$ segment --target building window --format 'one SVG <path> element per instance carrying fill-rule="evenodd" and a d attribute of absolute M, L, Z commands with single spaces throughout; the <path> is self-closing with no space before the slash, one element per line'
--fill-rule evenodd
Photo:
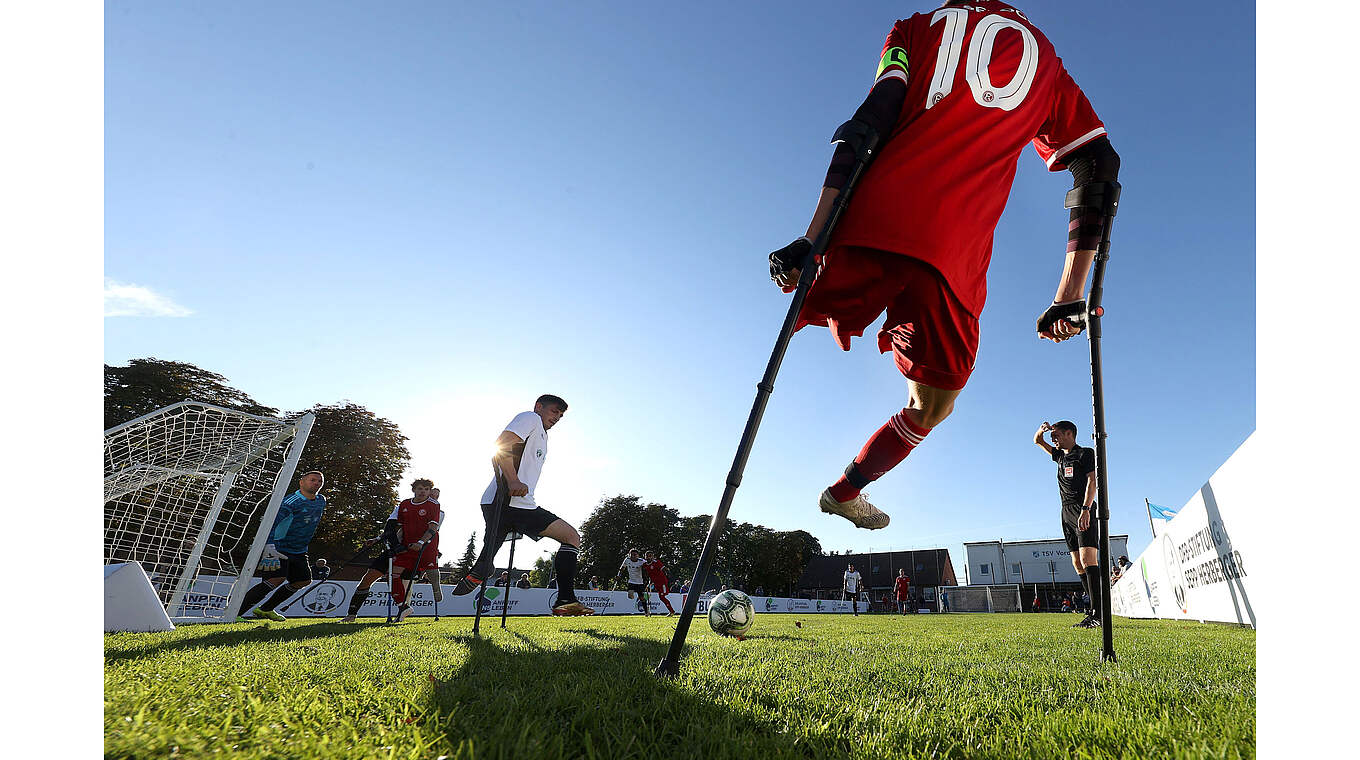
<path fill-rule="evenodd" d="M 1022 574 L 1021 563 L 1013 563 L 1012 565 L 1011 572 L 1016 575 Z"/>
<path fill-rule="evenodd" d="M 990 575 L 990 564 L 986 563 L 980 564 L 980 575 Z"/>
<path fill-rule="evenodd" d="M 922 572 L 926 569 L 925 568 L 923 564 L 918 563 L 915 568 L 918 573 Z"/>

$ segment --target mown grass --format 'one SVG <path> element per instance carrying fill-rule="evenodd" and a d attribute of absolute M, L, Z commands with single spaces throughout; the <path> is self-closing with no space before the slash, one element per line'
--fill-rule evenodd
<path fill-rule="evenodd" d="M 1098 663 L 1098 632 L 1069 629 L 1074 615 L 820 616 L 760 615 L 752 637 L 743 642 L 717 637 L 697 618 L 679 679 L 666 683 L 651 675 L 673 632 L 674 617 L 511 618 L 505 631 L 496 619 L 484 621 L 481 639 L 470 638 L 471 619 L 415 620 L 399 625 L 312 622 L 184 627 L 167 634 L 112 634 L 105 638 L 105 754 L 115 758 L 232 756 L 250 758 L 647 758 L 995 758 L 1235 758 L 1255 756 L 1255 632 L 1246 629 L 1162 621 L 1117 621 L 1115 631 L 1118 663 Z"/>

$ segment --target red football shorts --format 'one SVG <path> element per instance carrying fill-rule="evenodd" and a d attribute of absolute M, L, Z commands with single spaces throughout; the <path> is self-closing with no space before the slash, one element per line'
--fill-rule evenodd
<path fill-rule="evenodd" d="M 437 566 L 437 550 L 427 545 L 424 552 L 424 558 L 419 568 L 414 567 L 420 554 L 415 551 L 407 550 L 397 555 L 393 560 L 394 569 L 423 571 L 432 569 Z"/>
<path fill-rule="evenodd" d="M 852 337 L 862 335 L 866 327 L 886 310 L 886 317 L 877 337 L 880 353 L 892 351 L 896 365 L 906 378 L 938 389 L 961 390 L 972 372 L 979 342 L 978 321 L 962 305 L 937 270 L 922 261 L 900 254 L 859 247 L 838 246 L 829 250 L 801 311 L 795 330 L 809 324 L 828 327 L 837 344 L 848 352 Z"/>

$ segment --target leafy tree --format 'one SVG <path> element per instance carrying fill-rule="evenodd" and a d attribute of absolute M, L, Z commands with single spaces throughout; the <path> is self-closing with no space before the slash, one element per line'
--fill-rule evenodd
<path fill-rule="evenodd" d="M 451 565 L 454 571 L 453 573 L 456 578 L 461 579 L 471 570 L 477 559 L 477 554 L 475 541 L 476 531 L 474 531 L 469 538 L 464 551 L 456 565 Z"/>
<path fill-rule="evenodd" d="M 276 416 L 279 410 L 260 404 L 244 392 L 227 385 L 225 377 L 188 363 L 151 358 L 131 359 L 126 367 L 104 366 L 104 427 L 110 428 L 161 408 L 186 400 L 193 400 L 230 408 L 257 415 Z"/>
<path fill-rule="evenodd" d="M 622 558 L 633 548 L 657 551 L 664 557 L 672 557 L 677 547 L 676 525 L 680 518 L 677 511 L 663 505 L 651 503 L 643 504 L 640 498 L 634 495 L 618 495 L 601 501 L 581 527 L 582 545 L 579 575 L 586 578 L 596 574 L 602 579 L 615 576 Z"/>
<path fill-rule="evenodd" d="M 602 500 L 582 526 L 582 577 L 600 576 L 607 585 L 617 575 L 618 563 L 630 547 L 658 551 L 668 566 L 668 573 L 676 586 L 692 579 L 703 544 L 707 537 L 712 518 L 707 515 L 681 517 L 675 510 L 659 504 L 644 504 L 639 497 L 621 495 Z M 711 589 L 726 585 L 751 589 L 762 585 L 769 591 L 793 588 L 812 557 L 822 554 L 820 542 L 805 531 L 777 532 L 765 526 L 729 521 L 722 530 L 715 558 L 704 586 Z"/>
<path fill-rule="evenodd" d="M 554 565 L 553 560 L 547 557 L 540 557 L 535 560 L 533 567 L 530 571 L 530 581 L 533 587 L 540 588 L 546 588 L 550 579 L 553 575 L 554 571 Z"/>
<path fill-rule="evenodd" d="M 383 524 L 398 502 L 399 479 L 409 463 L 410 455 L 406 447 L 406 438 L 395 424 L 352 402 L 330 405 L 317 405 L 308 410 L 317 417 L 297 468 L 297 474 L 319 469 L 327 481 L 322 492 L 327 498 L 327 508 L 312 542 L 311 556 L 348 555 L 380 532 Z"/>

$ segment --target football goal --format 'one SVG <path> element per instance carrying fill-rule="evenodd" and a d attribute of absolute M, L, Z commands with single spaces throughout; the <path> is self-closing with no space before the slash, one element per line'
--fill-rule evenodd
<path fill-rule="evenodd" d="M 312 413 L 290 420 L 262 417 L 191 400 L 169 406 L 104 431 L 104 563 L 140 562 L 171 619 L 177 622 L 233 621 L 264 546 L 266 535 L 293 480 L 294 473 L 314 421 Z"/>
<path fill-rule="evenodd" d="M 936 596 L 937 610 L 941 612 L 1021 612 L 1020 589 L 1019 585 L 1001 585 L 979 586 L 945 586 L 938 589 Z"/>

